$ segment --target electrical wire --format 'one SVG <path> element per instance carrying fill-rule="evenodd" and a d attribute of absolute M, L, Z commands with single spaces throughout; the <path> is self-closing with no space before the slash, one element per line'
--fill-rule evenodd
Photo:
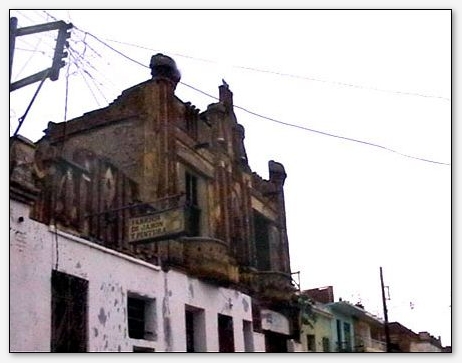
<path fill-rule="evenodd" d="M 237 105 L 233 105 L 234 107 L 257 117 L 283 125 L 300 129 L 302 130 L 340 139 L 378 148 L 409 158 L 440 165 L 452 165 L 449 163 L 441 162 L 410 155 L 402 153 L 398 151 L 385 146 L 366 141 L 334 134 L 286 122 L 281 121 L 258 113 Z M 145 68 L 149 68 L 149 67 L 117 50 L 91 33 L 86 33 L 113 51 L 125 58 Z M 218 98 L 207 93 L 195 87 L 180 81 L 179 83 L 196 91 L 207 96 L 217 100 Z"/>
<path fill-rule="evenodd" d="M 76 60 L 76 62 L 74 63 L 77 68 L 81 73 L 81 75 L 88 75 L 90 78 L 94 86 L 97 90 L 106 103 L 108 103 L 108 101 L 104 94 L 98 86 L 98 82 L 96 80 L 92 75 L 85 67 L 81 67 L 79 66 L 79 62 L 77 58 L 75 58 Z M 98 102 L 97 102 L 99 106 L 100 106 Z M 102 85 L 101 82 L 100 85 Z"/>
<path fill-rule="evenodd" d="M 76 62 L 77 62 L 84 68 L 87 66 L 102 76 L 102 77 L 105 81 L 105 83 L 110 83 L 113 87 L 117 88 L 117 86 L 111 79 L 107 77 L 102 73 L 85 58 L 84 55 L 86 48 L 85 48 L 83 53 L 81 53 L 77 50 L 71 46 L 70 47 L 70 52 L 71 50 L 76 58 Z M 98 83 L 102 86 L 105 86 L 104 83 L 100 82 Z"/>
<path fill-rule="evenodd" d="M 81 68 L 79 67 L 77 67 L 78 72 L 79 72 L 82 77 L 83 80 L 93 97 L 99 108 L 101 106 L 95 94 L 89 84 L 85 76 L 85 74 Z"/>
<path fill-rule="evenodd" d="M 234 67 L 246 70 L 273 74 L 281 76 L 289 77 L 308 80 L 318 82 L 353 88 L 394 94 L 412 96 L 422 97 L 427 98 L 432 98 L 439 99 L 450 102 L 452 100 L 446 97 L 440 96 L 430 95 L 414 92 L 401 91 L 393 90 L 382 89 L 374 87 L 370 87 L 349 83 L 337 81 L 325 80 L 317 78 L 298 75 L 267 70 L 264 70 L 252 67 L 236 66 L 232 66 Z"/>
<path fill-rule="evenodd" d="M 66 125 L 67 123 L 68 103 L 69 93 L 69 79 L 71 62 L 68 62 L 67 67 L 65 81 L 65 100 L 64 115 L 64 119 Z"/>
<path fill-rule="evenodd" d="M 238 105 L 234 105 L 234 107 L 254 116 L 282 125 L 299 129 L 310 132 L 343 140 L 357 143 L 378 148 L 409 158 L 426 162 L 442 165 L 450 165 L 452 164 L 423 158 L 406 154 L 382 145 L 349 137 L 338 135 L 327 132 L 314 129 L 303 126 L 282 121 L 266 116 L 260 114 Z M 89 32 L 85 31 L 74 25 L 74 28 L 91 37 L 103 45 L 124 58 L 145 68 L 149 68 L 148 66 L 130 57 L 108 44 L 100 38 Z M 180 81 L 179 83 L 202 94 L 217 100 L 217 97 L 211 95 L 195 87 Z M 276 73 L 271 71 L 265 71 L 248 67 L 239 67 L 251 70 L 262 71 L 268 73 Z M 100 106 L 93 92 L 84 77 L 85 82 L 92 93 L 95 100 L 98 104 Z M 84 70 L 82 71 L 86 73 L 95 82 L 93 77 L 88 71 Z M 89 46 L 87 42 L 83 42 L 98 55 L 102 56 Z M 284 74 L 280 73 L 280 75 L 299 77 L 294 75 Z M 55 19 L 56 19 L 45 11 L 43 12 Z M 398 92 L 401 94 L 410 94 L 405 92 Z M 351 84 L 345 84 L 343 85 L 355 86 Z M 101 94 L 103 92 L 96 87 Z"/>
<path fill-rule="evenodd" d="M 23 116 L 21 116 L 18 120 L 18 125 L 13 135 L 14 138 L 18 133 L 24 121 L 38 94 L 40 90 L 48 76 L 51 70 L 51 68 L 45 71 L 42 79 L 27 108 Z"/>
<path fill-rule="evenodd" d="M 26 67 L 30 62 L 36 53 L 37 50 L 39 46 L 42 41 L 42 39 L 39 39 L 30 56 L 23 65 L 21 69 L 20 69 L 16 75 L 16 77 L 19 77 L 22 73 Z"/>
<path fill-rule="evenodd" d="M 443 165 L 451 165 L 450 163 L 446 163 L 418 157 L 402 153 L 393 149 L 377 144 L 352 138 L 317 130 L 299 125 L 289 123 L 285 122 L 266 116 L 260 114 L 238 105 L 233 105 L 233 107 L 241 110 L 254 116 L 279 124 L 286 126 L 297 128 L 302 130 L 320 134 L 326 136 L 342 139 L 344 140 L 362 144 L 379 148 L 383 149 L 387 151 L 392 152 L 405 157 L 422 161 L 427 162 Z M 185 83 L 180 81 L 181 84 L 214 99 L 219 99 L 197 88 Z"/>
<path fill-rule="evenodd" d="M 143 68 L 147 68 L 149 69 L 150 67 L 128 56 L 116 49 L 111 46 L 94 35 L 88 32 L 86 32 L 87 34 L 96 40 L 110 49 L 121 56 L 143 67 Z M 84 31 L 80 29 L 78 27 L 77 29 L 82 31 Z"/>
<path fill-rule="evenodd" d="M 47 56 L 51 59 L 53 58 L 46 53 L 46 52 L 38 50 L 32 49 L 28 49 L 15 47 L 15 50 L 18 50 L 30 52 L 39 53 L 43 55 Z"/>
<path fill-rule="evenodd" d="M 431 95 L 421 93 L 404 91 L 382 89 L 375 87 L 369 87 L 361 85 L 339 81 L 335 81 L 287 73 L 280 72 L 252 67 L 236 65 L 230 65 L 230 67 L 250 71 L 271 74 L 286 77 L 301 79 L 340 86 L 373 91 L 395 94 L 439 99 L 451 102 L 451 99 L 443 96 Z M 217 64 L 221 63 L 216 61 L 172 52 L 171 54 L 176 56 L 211 63 Z M 142 49 L 159 52 L 159 50 L 131 43 L 108 39 L 104 39 L 109 41 Z"/>

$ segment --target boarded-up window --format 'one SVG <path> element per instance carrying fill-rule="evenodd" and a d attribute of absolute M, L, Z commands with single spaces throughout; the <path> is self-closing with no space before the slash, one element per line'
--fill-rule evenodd
<path fill-rule="evenodd" d="M 51 352 L 85 352 L 87 347 L 87 307 L 88 281 L 71 275 L 56 271 L 52 271 L 51 283 L 52 285 L 52 309 Z"/>

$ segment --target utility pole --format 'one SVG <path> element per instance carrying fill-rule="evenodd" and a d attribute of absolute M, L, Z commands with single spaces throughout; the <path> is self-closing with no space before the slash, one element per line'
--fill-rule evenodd
<path fill-rule="evenodd" d="M 17 27 L 18 20 L 14 17 L 10 18 L 10 24 L 9 45 L 9 67 L 10 65 L 9 72 L 9 76 L 10 86 L 11 84 L 11 80 L 12 70 L 14 51 L 15 47 L 15 43 Z"/>
<path fill-rule="evenodd" d="M 383 279 L 382 267 L 380 267 L 380 276 L 382 293 L 382 297 L 384 316 L 385 322 L 384 326 L 385 330 L 386 344 L 386 348 L 387 352 L 391 352 L 391 346 L 389 329 L 388 320 L 388 314 L 386 300 L 385 293 L 385 289 Z"/>
<path fill-rule="evenodd" d="M 70 23 L 66 23 L 63 21 L 58 21 L 21 28 L 17 28 L 18 22 L 17 18 L 13 17 L 10 20 L 10 31 L 9 38 L 10 42 L 9 49 L 9 86 L 10 92 L 31 84 L 36 82 L 40 83 L 29 104 L 24 115 L 18 119 L 18 125 L 13 135 L 14 138 L 18 133 L 28 113 L 44 82 L 48 78 L 53 81 L 58 80 L 60 70 L 65 64 L 64 59 L 69 55 L 63 49 L 69 46 L 67 40 L 70 36 L 69 30 L 74 26 Z M 58 35 L 54 52 L 54 55 L 51 67 L 24 78 L 12 83 L 11 82 L 12 71 L 14 54 L 16 37 L 43 32 L 53 30 L 58 30 Z M 11 147 L 11 139 L 10 141 L 10 149 Z"/>
<path fill-rule="evenodd" d="M 9 53 L 10 57 L 10 92 L 39 81 L 43 82 L 46 78 L 50 78 L 52 81 L 56 81 L 59 76 L 59 70 L 66 64 L 62 58 L 66 58 L 68 54 L 63 50 L 67 45 L 66 39 L 70 37 L 69 29 L 70 29 L 74 26 L 70 23 L 66 23 L 63 21 L 59 21 L 37 25 L 21 28 L 17 28 L 17 18 L 13 17 L 10 20 L 10 49 Z M 16 37 L 21 36 L 28 35 L 52 30 L 58 30 L 58 35 L 55 48 L 53 60 L 51 67 L 35 74 L 24 78 L 13 83 L 11 83 L 11 77 Z"/>

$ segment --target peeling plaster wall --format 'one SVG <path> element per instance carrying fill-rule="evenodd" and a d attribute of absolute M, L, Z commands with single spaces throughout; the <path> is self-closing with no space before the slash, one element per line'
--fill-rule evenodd
<path fill-rule="evenodd" d="M 23 204 L 10 200 L 10 317 L 10 352 L 45 352 L 50 350 L 51 322 L 50 317 L 51 295 L 51 287 L 50 283 L 51 275 L 51 234 L 44 240 L 43 226 L 28 219 L 29 208 Z M 23 221 L 19 222 L 21 216 Z"/>
<path fill-rule="evenodd" d="M 262 329 L 267 330 L 286 335 L 290 335 L 290 324 L 287 318 L 283 315 L 277 312 L 269 310 L 262 309 L 261 313 L 262 325 Z"/>
<path fill-rule="evenodd" d="M 88 306 L 87 317 L 88 339 L 87 350 L 93 352 L 111 351 L 131 352 L 134 346 L 153 348 L 157 351 L 186 352 L 185 321 L 185 305 L 203 309 L 205 317 L 205 345 L 206 351 L 218 351 L 218 313 L 233 317 L 235 351 L 244 351 L 243 319 L 252 322 L 251 297 L 234 290 L 209 284 L 176 271 L 162 272 L 160 268 L 59 231 L 56 235 L 53 228 L 28 219 L 28 207 L 11 200 L 10 209 L 10 348 L 11 352 L 24 351 L 33 352 L 50 350 L 51 324 L 51 274 L 53 269 L 88 280 Z M 127 307 L 128 293 L 154 300 L 155 331 L 152 341 L 128 338 Z M 257 336 L 253 345 L 258 349 L 262 349 Z M 17 222 L 22 215 L 24 222 Z"/>
<path fill-rule="evenodd" d="M 211 352 L 219 351 L 217 318 L 219 314 L 227 315 L 233 317 L 234 336 L 235 352 L 245 352 L 243 325 L 243 320 L 252 321 L 251 301 L 250 297 L 236 290 L 215 286 L 187 276 L 178 272 L 169 271 L 168 288 L 169 304 L 171 317 L 176 317 L 176 324 L 172 324 L 172 351 L 184 351 L 186 346 L 185 333 L 185 322 L 184 318 L 185 304 L 205 310 L 205 321 L 206 351 Z M 180 319 L 177 317 L 184 317 Z"/>

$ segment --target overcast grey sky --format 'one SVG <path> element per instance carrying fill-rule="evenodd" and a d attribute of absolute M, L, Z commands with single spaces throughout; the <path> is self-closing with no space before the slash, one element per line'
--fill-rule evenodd
<path fill-rule="evenodd" d="M 174 58 L 183 76 L 176 92 L 180 99 L 191 102 L 202 110 L 215 100 L 204 93 L 217 97 L 222 78 L 226 80 L 234 94 L 235 114 L 246 131 L 246 148 L 251 168 L 267 179 L 268 160 L 283 162 L 288 176 L 285 187 L 287 220 L 292 271 L 300 271 L 302 289 L 333 285 L 335 297 L 355 303 L 360 300 L 368 311 L 382 316 L 379 266 L 383 267 L 385 284 L 390 286 L 389 320 L 400 322 L 416 332 L 427 331 L 442 338 L 443 345 L 451 343 L 451 171 L 451 109 L 451 12 L 439 10 L 374 10 L 182 11 L 162 11 L 23 10 L 10 12 L 19 19 L 19 27 L 60 19 L 75 24 L 71 40 L 70 68 L 64 67 L 57 82 L 46 81 L 19 133 L 37 142 L 49 121 L 59 122 L 108 105 L 125 89 L 150 78 L 149 62 L 151 55 L 161 52 Z M 53 35 L 17 39 L 13 70 L 13 81 L 49 66 L 52 57 Z M 10 94 L 10 136 L 36 89 L 36 84 Z"/>

